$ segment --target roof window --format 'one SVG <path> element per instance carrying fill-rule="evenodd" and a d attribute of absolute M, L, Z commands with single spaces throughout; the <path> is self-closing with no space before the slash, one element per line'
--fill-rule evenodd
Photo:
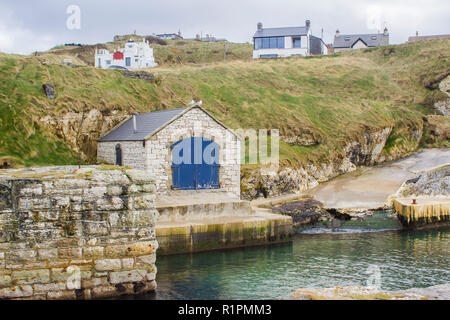
<path fill-rule="evenodd" d="M 350 37 L 345 37 L 345 39 L 344 37 L 345 41 L 349 41 L 350 39 Z"/>

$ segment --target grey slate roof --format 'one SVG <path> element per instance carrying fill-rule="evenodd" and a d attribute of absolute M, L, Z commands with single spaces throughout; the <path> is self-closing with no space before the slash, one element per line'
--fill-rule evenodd
<path fill-rule="evenodd" d="M 133 127 L 133 122 L 132 117 L 120 125 L 98 140 L 99 142 L 112 141 L 137 141 L 144 140 L 149 135 L 153 133 L 158 129 L 180 114 L 188 108 L 178 108 L 176 109 L 158 111 L 136 115 L 137 132 L 134 134 Z"/>
<path fill-rule="evenodd" d="M 308 31 L 308 27 L 304 26 L 300 27 L 292 27 L 270 28 L 264 28 L 261 30 L 257 30 L 254 35 L 254 38 L 263 37 L 268 37 L 289 36 L 302 36 L 307 35 Z"/>
<path fill-rule="evenodd" d="M 335 36 L 333 44 L 333 48 L 350 48 L 360 39 L 369 47 L 373 47 L 387 45 L 389 44 L 389 35 L 379 34 L 358 34 L 342 35 Z M 347 38 L 350 40 L 345 40 Z"/>

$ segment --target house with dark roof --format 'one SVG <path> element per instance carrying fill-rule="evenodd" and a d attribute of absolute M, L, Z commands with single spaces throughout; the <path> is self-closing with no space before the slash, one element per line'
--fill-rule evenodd
<path fill-rule="evenodd" d="M 347 50 L 358 49 L 362 48 L 373 47 L 384 46 L 389 44 L 389 35 L 388 30 L 389 29 L 385 28 L 383 33 L 369 34 L 340 34 L 339 30 L 337 30 L 334 38 L 333 47 L 335 53 Z"/>
<path fill-rule="evenodd" d="M 311 50 L 312 46 L 314 46 L 316 54 L 327 54 L 327 48 L 324 42 L 319 38 L 312 36 L 310 19 L 305 21 L 305 26 L 293 27 L 264 28 L 261 22 L 257 24 L 257 30 L 253 36 L 254 44 L 253 57 L 254 59 L 265 58 L 276 58 L 294 56 L 307 56 L 314 54 Z"/>
<path fill-rule="evenodd" d="M 149 172 L 154 176 L 157 194 L 169 194 L 173 192 L 184 192 L 206 190 L 214 192 L 223 192 L 238 197 L 240 196 L 240 137 L 207 112 L 196 103 L 190 107 L 166 110 L 140 114 L 134 114 L 105 134 L 98 140 L 97 155 L 98 162 L 131 167 Z"/>

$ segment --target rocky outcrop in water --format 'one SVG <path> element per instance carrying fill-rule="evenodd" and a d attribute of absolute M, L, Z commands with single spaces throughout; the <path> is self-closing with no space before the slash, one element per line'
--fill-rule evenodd
<path fill-rule="evenodd" d="M 296 300 L 446 300 L 450 299 L 450 284 L 443 284 L 425 288 L 414 288 L 406 290 L 394 291 L 382 291 L 375 288 L 355 286 L 318 289 L 299 289 L 294 292 L 289 299 Z"/>
<path fill-rule="evenodd" d="M 292 217 L 294 227 L 298 227 L 304 225 L 313 224 L 317 222 L 327 220 L 331 218 L 327 211 L 323 209 L 323 204 L 319 201 L 309 198 L 310 199 L 299 200 L 280 204 L 276 205 L 272 208 L 272 212 L 285 215 L 288 215 Z"/>

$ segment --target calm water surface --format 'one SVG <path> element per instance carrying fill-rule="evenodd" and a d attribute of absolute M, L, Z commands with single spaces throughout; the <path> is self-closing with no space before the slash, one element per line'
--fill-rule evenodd
<path fill-rule="evenodd" d="M 388 290 L 407 289 L 413 287 L 426 287 L 450 282 L 450 229 L 411 232 L 398 230 L 371 232 L 361 232 L 357 229 L 342 229 L 338 232 L 328 233 L 314 232 L 296 235 L 293 241 L 287 244 L 257 247 L 183 255 L 158 257 L 157 262 L 158 271 L 157 276 L 158 289 L 156 294 L 145 297 L 151 299 L 276 299 L 289 296 L 296 288 L 320 288 L 338 286 L 358 285 L 365 286 L 368 276 L 367 271 L 370 265 L 379 265 L 381 272 L 381 289 Z"/>

